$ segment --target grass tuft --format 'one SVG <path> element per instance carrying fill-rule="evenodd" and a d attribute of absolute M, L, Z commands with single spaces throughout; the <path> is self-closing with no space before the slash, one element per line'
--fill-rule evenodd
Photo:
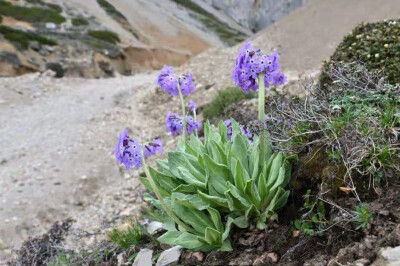
<path fill-rule="evenodd" d="M 6 39 L 18 49 L 21 50 L 26 50 L 29 46 L 29 42 L 32 41 L 36 41 L 40 43 L 41 44 L 55 46 L 53 45 L 57 45 L 57 42 L 53 40 L 44 37 L 32 32 L 27 32 L 11 28 L 11 27 L 0 25 L 0 32 L 4 37 Z"/>
<path fill-rule="evenodd" d="M 117 34 L 113 32 L 109 31 L 90 31 L 88 32 L 89 36 L 90 36 L 99 40 L 101 40 L 112 44 L 116 44 L 120 42 L 120 40 Z"/>
<path fill-rule="evenodd" d="M 89 25 L 89 23 L 87 19 L 80 17 L 75 17 L 77 18 L 72 18 L 71 22 L 73 26 L 77 27 L 80 26 L 84 26 Z"/>

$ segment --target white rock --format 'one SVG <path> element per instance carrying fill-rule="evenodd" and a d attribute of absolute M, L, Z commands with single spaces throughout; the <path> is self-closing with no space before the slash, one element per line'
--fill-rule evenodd
<path fill-rule="evenodd" d="M 147 232 L 152 235 L 153 234 L 159 230 L 163 229 L 167 229 L 167 228 L 163 223 L 155 221 L 154 221 L 150 223 L 147 228 Z"/>
<path fill-rule="evenodd" d="M 400 264 L 400 246 L 396 246 L 398 247 L 392 248 L 389 247 L 384 249 L 381 252 L 382 257 L 389 261 L 399 262 Z"/>
<path fill-rule="evenodd" d="M 152 258 L 153 250 L 149 249 L 141 249 L 135 259 L 132 265 L 133 266 L 151 266 L 152 264 Z"/>
<path fill-rule="evenodd" d="M 54 23 L 48 22 L 50 23 L 46 23 L 45 26 L 47 29 L 56 29 L 57 27 L 58 26 Z"/>
<path fill-rule="evenodd" d="M 162 266 L 173 265 L 177 263 L 178 262 L 182 252 L 182 247 L 180 246 L 176 246 L 162 252 L 158 260 L 157 261 L 156 266 Z"/>

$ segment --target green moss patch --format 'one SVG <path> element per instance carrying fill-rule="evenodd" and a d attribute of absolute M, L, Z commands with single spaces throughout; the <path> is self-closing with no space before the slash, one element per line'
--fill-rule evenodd
<path fill-rule="evenodd" d="M 119 19 L 127 21 L 126 17 L 120 12 L 112 5 L 108 2 L 105 0 L 97 0 L 97 3 L 111 16 L 117 19 Z"/>
<path fill-rule="evenodd" d="M 78 26 L 84 26 L 89 25 L 88 19 L 87 21 L 85 18 L 79 17 L 75 17 L 77 18 L 72 18 L 71 22 L 73 26 L 77 27 Z"/>
<path fill-rule="evenodd" d="M 88 34 L 90 36 L 97 39 L 113 44 L 120 42 L 120 40 L 117 34 L 113 32 L 109 31 L 89 31 Z"/>
<path fill-rule="evenodd" d="M 224 115 L 225 109 L 231 105 L 231 104 L 236 103 L 244 99 L 251 99 L 256 97 L 255 93 L 251 92 L 245 95 L 239 87 L 230 87 L 226 89 L 218 92 L 217 96 L 213 99 L 211 103 L 206 106 L 203 111 L 204 120 L 208 120 L 212 121 L 216 117 L 218 118 Z"/>
<path fill-rule="evenodd" d="M 57 42 L 39 35 L 32 32 L 27 32 L 19 30 L 14 29 L 3 25 L 0 25 L 0 32 L 4 37 L 6 39 L 11 43 L 18 49 L 22 50 L 26 50 L 29 46 L 29 42 L 32 41 L 36 41 L 40 43 L 41 44 L 55 46 L 53 45 L 57 45 Z"/>
<path fill-rule="evenodd" d="M 0 1 L 0 14 L 3 15 L 12 17 L 16 19 L 25 21 L 33 23 L 47 22 L 51 22 L 56 24 L 60 24 L 66 21 L 65 18 L 56 11 L 47 8 L 33 7 L 26 7 L 13 5 L 10 3 L 4 1 Z"/>
<path fill-rule="evenodd" d="M 330 59 L 330 61 L 325 63 L 324 67 L 325 71 L 329 71 L 333 64 L 340 62 L 351 62 L 360 61 L 370 71 L 380 71 L 388 83 L 393 84 L 400 84 L 400 42 L 399 38 L 400 32 L 400 20 L 389 20 L 373 23 L 361 24 L 348 34 L 340 44 Z M 330 78 L 326 75 L 321 75 L 321 82 L 326 83 Z"/>

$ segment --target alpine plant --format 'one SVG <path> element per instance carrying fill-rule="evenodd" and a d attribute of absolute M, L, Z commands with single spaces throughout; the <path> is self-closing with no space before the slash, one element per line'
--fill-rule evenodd
<path fill-rule="evenodd" d="M 267 126 L 271 120 L 265 114 L 265 88 L 282 85 L 286 82 L 286 76 L 280 71 L 279 56 L 276 52 L 266 56 L 259 50 L 254 50 L 249 43 L 245 43 L 236 59 L 232 78 L 245 94 L 252 90 L 259 92 L 258 105 L 258 120 L 252 123 L 258 126 L 241 126 L 232 119 L 220 122 L 217 128 L 213 128 L 208 121 L 204 125 L 204 139 L 200 140 L 196 134 L 201 124 L 196 119 L 196 104 L 190 101 L 186 112 L 183 96 L 192 93 L 195 89 L 191 74 L 176 75 L 171 67 L 164 66 L 156 81 L 165 93 L 180 97 L 182 114 L 167 113 L 166 129 L 173 136 L 182 135 L 176 150 L 168 152 L 166 159 L 157 161 L 158 169 L 146 165 L 146 158 L 163 152 L 162 141 L 158 138 L 142 145 L 138 139 L 131 139 L 126 130 L 120 134 L 115 150 L 117 162 L 125 165 L 126 169 L 143 167 L 146 177 L 140 177 L 142 183 L 152 194 L 145 194 L 143 198 L 161 211 L 157 218 L 169 228 L 158 240 L 163 243 L 181 246 L 190 250 L 207 251 L 216 250 L 225 251 L 232 250 L 229 236 L 232 225 L 247 229 L 252 224 L 261 229 L 265 228 L 269 220 L 277 219 L 276 211 L 286 204 L 289 194 L 285 189 L 290 179 L 290 166 L 281 152 L 273 153 L 268 142 Z"/>

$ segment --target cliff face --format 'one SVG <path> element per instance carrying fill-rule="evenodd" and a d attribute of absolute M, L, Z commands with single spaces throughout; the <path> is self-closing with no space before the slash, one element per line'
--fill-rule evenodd
<path fill-rule="evenodd" d="M 307 0 L 248 0 L 244 1 L 240 0 L 199 0 L 204 2 L 227 15 L 242 26 L 249 29 L 254 32 L 257 32 L 262 29 L 278 20 L 304 4 Z"/>

